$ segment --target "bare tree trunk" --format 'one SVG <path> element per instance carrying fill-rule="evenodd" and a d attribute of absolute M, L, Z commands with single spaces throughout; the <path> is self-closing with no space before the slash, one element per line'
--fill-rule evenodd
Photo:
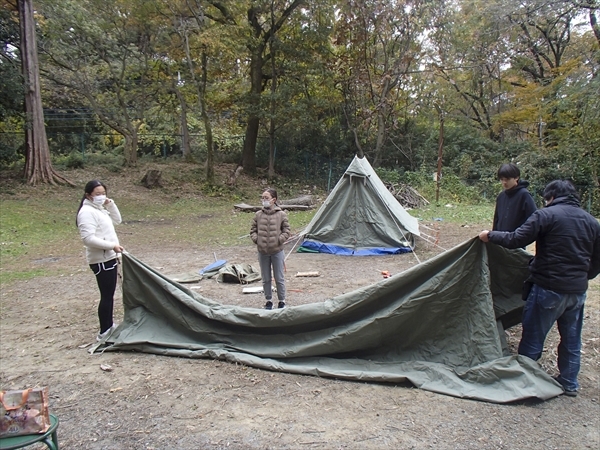
<path fill-rule="evenodd" d="M 347 108 L 345 106 L 343 109 L 346 120 L 347 125 L 350 130 L 352 131 L 357 151 L 356 152 L 357 156 L 362 159 L 364 157 L 364 153 L 358 137 L 358 133 L 356 127 L 352 126 L 347 112 Z"/>
<path fill-rule="evenodd" d="M 181 106 L 181 129 L 182 143 L 181 141 L 183 159 L 188 162 L 192 161 L 193 157 L 192 159 L 190 144 L 190 139 L 188 126 L 187 115 L 187 107 L 184 103 Z"/>
<path fill-rule="evenodd" d="M 385 141 L 386 137 L 386 127 L 384 113 L 381 109 L 377 113 L 377 137 L 375 151 L 375 155 L 373 163 L 373 167 L 377 168 L 381 165 L 383 149 L 383 145 Z"/>
<path fill-rule="evenodd" d="M 261 12 L 260 8 L 253 6 L 248 10 L 248 20 L 250 25 L 253 30 L 253 43 L 249 44 L 250 52 L 250 78 L 251 86 L 250 90 L 249 111 L 242 155 L 242 165 L 245 171 L 253 174 L 256 170 L 256 160 L 255 156 L 258 134 L 260 123 L 260 100 L 263 89 L 263 75 L 262 71 L 265 60 L 263 54 L 269 39 L 274 36 L 287 20 L 295 9 L 307 1 L 305 0 L 294 0 L 285 9 L 270 30 L 264 30 L 261 18 Z"/>
<path fill-rule="evenodd" d="M 201 79 L 198 81 L 196 77 L 194 65 L 189 43 L 188 34 L 183 34 L 184 39 L 186 58 L 192 79 L 196 88 L 198 95 L 198 103 L 200 107 L 200 113 L 204 125 L 206 136 L 207 155 L 206 168 L 206 180 L 208 184 L 214 184 L 214 149 L 212 129 L 207 111 L 206 98 L 207 74 L 207 70 L 208 58 L 205 50 L 202 51 L 201 60 Z"/>
<path fill-rule="evenodd" d="M 183 159 L 188 162 L 192 162 L 192 158 L 190 146 L 190 141 L 188 125 L 187 116 L 187 111 L 188 107 L 185 98 L 178 89 L 173 81 L 172 91 L 176 96 L 180 105 L 181 111 L 180 118 L 180 122 L 182 141 L 181 143 Z"/>
<path fill-rule="evenodd" d="M 438 148 L 437 170 L 436 175 L 436 202 L 440 201 L 439 200 L 439 193 L 441 181 L 442 171 L 442 163 L 444 143 L 444 117 L 443 112 L 439 107 L 438 110 L 440 121 L 440 126 Z"/>
<path fill-rule="evenodd" d="M 35 186 L 41 183 L 45 183 L 54 185 L 63 183 L 73 185 L 73 183 L 58 174 L 52 167 L 44 122 L 40 83 L 37 48 L 35 26 L 32 0 L 18 0 L 20 27 L 22 68 L 25 85 L 26 146 L 24 175 L 28 183 Z"/>
<path fill-rule="evenodd" d="M 388 109 L 388 96 L 391 88 L 389 78 L 386 78 L 384 83 L 376 112 L 377 116 L 377 137 L 375 149 L 375 155 L 373 163 L 373 167 L 380 167 L 382 159 L 383 147 L 386 140 L 387 131 L 386 128 L 386 121 L 385 116 Z"/>
<path fill-rule="evenodd" d="M 274 3 L 272 0 L 271 5 L 271 34 L 269 44 L 270 44 L 271 60 L 271 114 L 269 128 L 269 142 L 270 146 L 269 153 L 269 157 L 268 178 L 272 179 L 275 174 L 274 164 L 275 158 L 275 116 L 276 106 L 275 97 L 277 86 L 277 78 L 275 62 L 274 34 Z"/>
<path fill-rule="evenodd" d="M 124 151 L 125 163 L 128 166 L 135 166 L 137 163 L 138 132 L 138 131 L 135 127 L 130 129 L 128 126 L 127 132 L 122 132 L 125 139 Z"/>
<path fill-rule="evenodd" d="M 595 13 L 596 9 L 590 9 L 589 15 L 590 23 L 591 26 L 594 34 L 598 43 L 599 45 L 600 43 L 600 26 L 598 23 L 597 18 Z"/>
<path fill-rule="evenodd" d="M 201 114 L 205 128 L 207 152 L 206 171 L 206 180 L 209 185 L 213 185 L 215 176 L 214 167 L 214 147 L 211 123 L 207 112 L 206 101 L 207 71 L 207 67 L 208 61 L 206 53 L 203 50 L 202 57 L 202 79 L 200 96 Z"/>
<path fill-rule="evenodd" d="M 256 170 L 256 163 L 255 154 L 259 128 L 260 122 L 260 118 L 258 112 L 260 108 L 260 98 L 262 90 L 262 70 L 263 62 L 262 51 L 262 47 L 253 50 L 251 57 L 250 70 L 251 84 L 250 97 L 249 114 L 246 129 L 242 157 L 242 165 L 247 173 L 254 173 Z"/>

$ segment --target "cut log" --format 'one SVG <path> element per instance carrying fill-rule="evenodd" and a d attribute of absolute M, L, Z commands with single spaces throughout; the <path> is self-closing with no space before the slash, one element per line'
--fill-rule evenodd
<path fill-rule="evenodd" d="M 259 286 L 255 287 L 244 287 L 241 291 L 245 294 L 257 293 L 261 293 L 263 292 L 263 288 L 262 286 Z"/>
<path fill-rule="evenodd" d="M 297 272 L 296 277 L 319 277 L 320 275 L 321 274 L 317 271 L 310 271 L 308 272 Z"/>
<path fill-rule="evenodd" d="M 141 182 L 145 187 L 151 189 L 157 187 L 162 187 L 161 180 L 162 174 L 160 170 L 150 169 L 152 170 L 148 170 L 142 179 Z"/>
<path fill-rule="evenodd" d="M 313 206 L 315 203 L 314 199 L 312 195 L 305 195 L 303 196 L 291 199 L 283 200 L 279 200 L 278 202 L 281 206 L 285 205 L 287 208 L 287 205 L 294 205 L 292 206 L 300 205 Z"/>
<path fill-rule="evenodd" d="M 246 212 L 255 212 L 261 210 L 263 206 L 254 206 L 243 203 L 234 205 L 234 209 Z M 285 210 L 294 211 L 298 211 L 309 210 L 313 208 L 313 206 L 305 205 L 281 205 L 281 209 Z"/>

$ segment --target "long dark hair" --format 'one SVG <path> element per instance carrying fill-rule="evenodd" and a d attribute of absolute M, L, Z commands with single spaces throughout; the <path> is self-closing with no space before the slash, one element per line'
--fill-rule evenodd
<path fill-rule="evenodd" d="M 85 186 L 84 190 L 84 194 L 80 202 L 79 207 L 77 211 L 76 218 L 76 224 L 78 227 L 78 223 L 77 220 L 78 214 L 83 205 L 84 200 L 87 198 L 86 195 L 91 195 L 91 194 L 94 190 L 96 187 L 100 186 L 104 187 L 105 191 L 107 191 L 105 184 L 98 180 L 90 180 Z"/>
<path fill-rule="evenodd" d="M 268 188 L 263 191 L 264 192 L 268 192 L 271 196 L 274 200 L 275 198 L 274 204 L 277 206 L 279 206 L 277 202 L 277 192 L 276 190 L 271 188 Z"/>

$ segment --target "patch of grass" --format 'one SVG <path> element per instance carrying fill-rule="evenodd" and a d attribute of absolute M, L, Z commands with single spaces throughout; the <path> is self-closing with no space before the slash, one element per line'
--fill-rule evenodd
<path fill-rule="evenodd" d="M 0 258 L 3 264 L 9 262 L 11 258 L 18 258 L 23 255 L 41 250 L 45 245 L 66 240 L 72 235 L 75 228 L 75 217 L 73 211 L 73 204 L 59 199 L 42 196 L 25 199 L 2 199 L 2 212 L 0 216 Z"/>
<path fill-rule="evenodd" d="M 24 259 L 29 260 L 30 255 L 56 255 L 63 251 L 65 245 L 69 245 L 76 235 L 74 208 L 72 203 L 58 198 L 41 195 L 35 197 L 2 199 L 0 219 L 0 259 L 2 266 L 0 281 L 5 281 L 6 277 L 10 278 L 15 271 L 28 270 L 23 268 Z"/>
<path fill-rule="evenodd" d="M 38 277 L 50 276 L 54 276 L 59 275 L 63 273 L 62 271 L 51 270 L 40 268 L 36 269 L 33 269 L 21 271 L 9 271 L 5 273 L 4 268 L 0 273 L 0 285 L 14 281 L 19 281 L 32 279 Z"/>
<path fill-rule="evenodd" d="M 117 227 L 117 232 L 124 230 L 127 234 L 119 237 L 125 247 L 128 242 L 132 244 L 143 241 L 150 241 L 164 244 L 175 243 L 187 243 L 196 247 L 251 245 L 249 234 L 254 213 L 244 212 L 234 210 L 231 200 L 219 198 L 217 199 L 180 199 L 170 203 L 160 204 L 126 200 L 118 204 L 123 216 L 124 224 Z M 308 223 L 316 211 L 311 211 L 290 211 L 288 215 L 291 228 L 294 233 L 301 231 Z"/>
<path fill-rule="evenodd" d="M 453 204 L 448 206 L 442 205 L 433 205 L 431 204 L 424 208 L 408 211 L 414 216 L 426 222 L 440 220 L 449 222 L 469 225 L 474 224 L 492 227 L 494 208 L 494 204 L 490 203 L 483 204 L 470 205 L 464 204 Z"/>
<path fill-rule="evenodd" d="M 106 166 L 72 170 L 62 174 L 77 184 L 77 189 L 65 186 L 28 186 L 17 179 L 4 177 L 0 185 L 0 283 L 48 275 L 47 270 L 37 266 L 36 260 L 51 257 L 80 257 L 84 262 L 84 250 L 75 223 L 75 217 L 85 183 L 91 179 L 100 179 L 108 185 L 109 196 L 115 200 L 122 214 L 123 223 L 116 228 L 121 242 L 128 250 L 151 243 L 158 248 L 175 248 L 186 245 L 202 248 L 212 248 L 224 246 L 252 245 L 249 234 L 253 213 L 236 211 L 232 205 L 239 202 L 256 204 L 265 184 L 259 179 L 241 175 L 236 187 L 227 186 L 221 182 L 221 188 L 208 191 L 204 183 L 203 168 L 197 164 L 167 163 L 161 164 L 153 163 L 114 175 Z M 427 222 L 437 219 L 455 223 L 491 226 L 493 214 L 493 203 L 483 203 L 472 205 L 457 203 L 451 207 L 432 205 L 409 213 Z M 163 171 L 164 188 L 150 190 L 141 187 L 139 181 L 148 168 L 158 168 Z M 297 233 L 303 230 L 315 214 L 314 209 L 309 211 L 289 211 L 288 216 L 292 232 Z M 282 179 L 275 187 L 281 192 L 288 191 L 282 198 L 289 198 L 313 191 L 305 191 L 306 186 L 286 184 Z M 235 165 L 218 167 L 219 179 L 224 180 Z M 73 270 L 64 266 L 51 269 L 59 274 Z"/>
<path fill-rule="evenodd" d="M 149 242 L 156 242 L 158 246 L 171 243 L 188 244 L 200 247 L 214 244 L 227 246 L 240 245 L 239 237 L 249 233 L 252 215 L 234 211 L 231 202 L 225 199 L 197 199 L 183 198 L 170 202 L 154 202 L 126 199 L 118 203 L 123 218 L 124 224 L 117 227 L 117 231 L 124 246 L 144 241 Z M 121 235 L 120 231 L 126 232 Z"/>
<path fill-rule="evenodd" d="M 292 233 L 296 233 L 302 231 L 308 224 L 313 217 L 316 212 L 317 212 L 318 208 L 308 211 L 292 211 L 288 212 L 288 218 L 292 232 Z"/>

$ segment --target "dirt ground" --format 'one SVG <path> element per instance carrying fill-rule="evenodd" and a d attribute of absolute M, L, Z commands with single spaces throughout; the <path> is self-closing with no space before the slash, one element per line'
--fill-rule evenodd
<path fill-rule="evenodd" d="M 381 449 L 385 448 L 498 449 L 600 449 L 599 363 L 600 287 L 597 279 L 590 288 L 586 308 L 580 394 L 576 399 L 562 396 L 544 402 L 531 400 L 507 406 L 460 399 L 416 389 L 410 385 L 364 383 L 272 372 L 211 360 L 195 360 L 138 353 L 112 352 L 90 355 L 87 351 L 97 332 L 97 287 L 79 246 L 74 245 L 61 256 L 40 255 L 30 261 L 32 266 L 51 266 L 69 271 L 68 275 L 37 278 L 2 286 L 0 322 L 1 353 L 0 384 L 3 389 L 49 385 L 51 411 L 61 419 L 58 433 L 61 449 Z M 320 301 L 380 280 L 383 269 L 396 274 L 418 263 L 414 255 L 370 257 L 340 257 L 293 253 L 287 259 L 288 306 Z M 214 256 L 230 261 L 257 264 L 254 247 L 247 245 L 232 248 L 206 249 L 127 242 L 127 222 L 118 228 L 128 252 L 167 275 L 195 271 L 214 261 Z M 206 280 L 190 285 L 208 298 L 232 304 L 261 307 L 264 301 L 261 294 L 242 294 L 242 286 Z M 480 227 L 465 227 L 439 222 L 439 245 L 447 249 L 476 235 Z M 555 373 L 557 335 L 553 330 L 541 363 L 548 372 Z M 441 248 L 418 240 L 416 255 L 422 262 L 441 252 Z M 507 333 L 513 352 L 521 333 L 517 326 Z M 318 271 L 321 276 L 313 278 L 295 278 L 298 271 Z M 116 322 L 122 319 L 121 293 L 116 294 Z M 109 365 L 113 370 L 104 372 L 100 365 Z"/>

